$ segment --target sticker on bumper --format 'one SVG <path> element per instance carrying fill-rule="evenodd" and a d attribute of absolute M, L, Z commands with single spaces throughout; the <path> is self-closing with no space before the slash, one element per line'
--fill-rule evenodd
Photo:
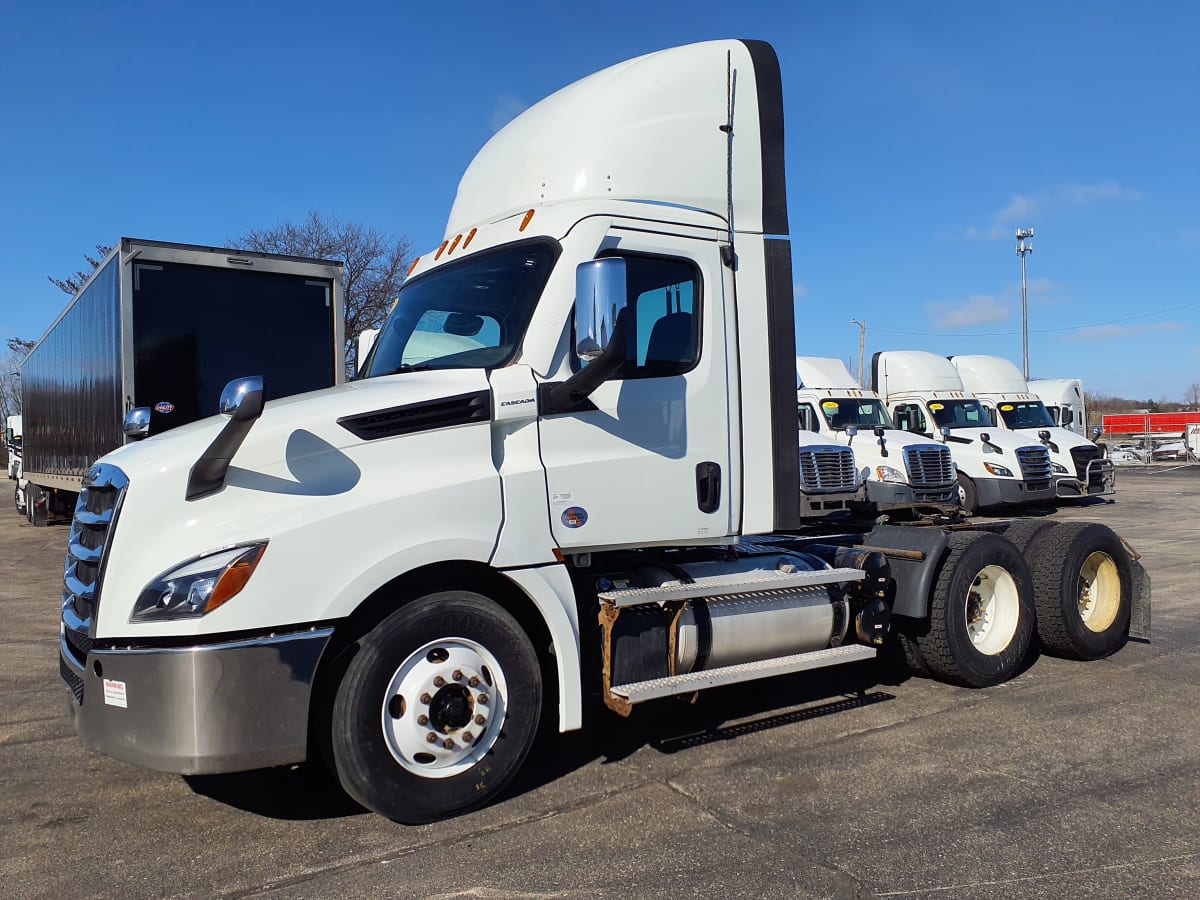
<path fill-rule="evenodd" d="M 115 706 L 121 708 L 127 708 L 126 682 L 110 679 L 103 679 L 103 692 L 105 705 Z"/>

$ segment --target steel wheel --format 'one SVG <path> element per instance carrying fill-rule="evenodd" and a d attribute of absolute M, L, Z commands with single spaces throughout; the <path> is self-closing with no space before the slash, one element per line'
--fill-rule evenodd
<path fill-rule="evenodd" d="M 1108 554 L 1100 549 L 1089 555 L 1081 568 L 1079 578 L 1078 606 L 1081 620 L 1089 630 L 1098 633 L 1106 631 L 1114 622 L 1120 609 L 1122 592 L 1120 575 L 1116 563 Z"/>
<path fill-rule="evenodd" d="M 456 637 L 428 643 L 415 651 L 397 668 L 385 691 L 381 710 L 384 739 L 393 757 L 404 769 L 426 778 L 448 778 L 470 769 L 493 748 L 504 724 L 507 710 L 508 688 L 502 667 L 487 649 L 471 639 Z"/>
<path fill-rule="evenodd" d="M 990 656 L 995 655 L 1009 646 L 1016 632 L 1021 612 L 1019 592 L 1011 574 L 1005 568 L 989 564 L 976 575 L 965 599 L 965 618 L 968 635 L 972 643 L 979 652 Z"/>

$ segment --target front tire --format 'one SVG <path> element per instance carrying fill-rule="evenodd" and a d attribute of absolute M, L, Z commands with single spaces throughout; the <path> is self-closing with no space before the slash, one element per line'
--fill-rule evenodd
<path fill-rule="evenodd" d="M 1034 593 L 1030 569 L 1018 549 L 1005 538 L 985 532 L 962 532 L 950 535 L 948 553 L 940 569 L 930 601 L 929 633 L 916 637 L 921 659 L 936 677 L 946 682 L 973 687 L 987 687 L 1008 680 L 1018 669 L 1028 649 L 1034 624 Z"/>
<path fill-rule="evenodd" d="M 452 591 L 427 595 L 397 610 L 363 638 L 337 690 L 331 716 L 331 744 L 336 773 L 346 793 L 368 808 L 400 823 L 421 824 L 470 811 L 488 803 L 509 783 L 527 757 L 537 735 L 542 706 L 542 682 L 538 658 L 529 639 L 513 617 L 486 597 L 470 592 Z"/>
<path fill-rule="evenodd" d="M 1130 557 L 1116 534 L 1106 526 L 1094 523 L 1061 523 L 1037 536 L 1029 548 L 1035 588 L 1039 638 L 1047 651 L 1058 656 L 1083 660 L 1099 659 L 1112 653 L 1120 646 L 1129 627 L 1132 593 Z"/>
<path fill-rule="evenodd" d="M 970 517 L 978 514 L 979 510 L 978 492 L 974 483 L 970 478 L 960 472 L 958 476 L 958 492 L 959 504 Z"/>

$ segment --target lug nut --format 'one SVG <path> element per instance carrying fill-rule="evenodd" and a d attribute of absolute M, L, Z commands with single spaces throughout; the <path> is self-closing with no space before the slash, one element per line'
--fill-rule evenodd
<path fill-rule="evenodd" d="M 476 724 L 481 726 L 485 724 L 486 718 L 481 714 L 476 715 L 474 720 Z"/>
<path fill-rule="evenodd" d="M 487 705 L 489 699 L 487 693 L 480 693 L 477 698 L 477 702 L 482 705 Z"/>
<path fill-rule="evenodd" d="M 426 705 L 430 704 L 431 700 L 431 695 L 427 693 L 422 693 L 419 699 L 421 703 Z"/>
<path fill-rule="evenodd" d="M 424 726 L 428 724 L 429 720 L 428 716 L 424 715 L 420 715 L 417 719 L 418 725 Z"/>
<path fill-rule="evenodd" d="M 461 670 L 456 669 L 452 674 L 453 680 L 458 681 L 462 681 L 464 676 Z"/>
<path fill-rule="evenodd" d="M 452 739 L 448 738 L 443 741 L 443 747 L 446 749 L 454 749 L 456 745 Z"/>
<path fill-rule="evenodd" d="M 473 743 L 474 737 L 470 731 L 464 732 L 461 736 L 464 744 L 468 744 Z"/>
<path fill-rule="evenodd" d="M 439 688 L 445 685 L 445 679 L 441 676 L 436 676 L 433 681 L 434 686 Z"/>
<path fill-rule="evenodd" d="M 429 732 L 426 737 L 427 742 L 431 744 L 438 742 L 438 736 L 433 732 Z"/>
<path fill-rule="evenodd" d="M 480 680 L 478 676 L 473 676 L 469 679 L 468 683 L 470 687 L 478 687 L 480 683 Z"/>

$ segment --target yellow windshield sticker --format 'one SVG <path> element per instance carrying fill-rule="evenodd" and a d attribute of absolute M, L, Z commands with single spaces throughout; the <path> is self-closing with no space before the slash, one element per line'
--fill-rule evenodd
<path fill-rule="evenodd" d="M 929 407 L 931 411 L 940 411 L 944 409 L 944 405 L 937 403 L 930 403 Z"/>
<path fill-rule="evenodd" d="M 821 405 L 823 409 L 833 410 L 837 410 L 839 406 L 838 402 L 830 400 L 825 400 L 827 401 L 822 401 Z"/>
<path fill-rule="evenodd" d="M 1014 407 L 1012 404 L 1006 404 L 1000 406 L 1001 411 L 1010 412 L 1008 411 L 1013 411 Z"/>

